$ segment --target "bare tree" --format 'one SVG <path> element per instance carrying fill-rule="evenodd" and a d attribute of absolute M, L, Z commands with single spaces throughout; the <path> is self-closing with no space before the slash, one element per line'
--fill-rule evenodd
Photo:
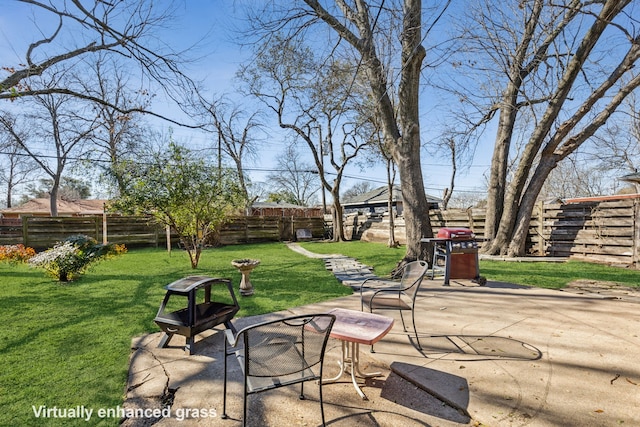
<path fill-rule="evenodd" d="M 283 154 L 277 157 L 277 171 L 269 174 L 267 178 L 272 187 L 277 192 L 284 192 L 293 195 L 293 203 L 303 206 L 310 206 L 315 199 L 315 195 L 320 189 L 320 180 L 315 165 L 309 163 L 305 163 L 301 155 L 294 146 L 288 146 Z"/>
<path fill-rule="evenodd" d="M 368 181 L 360 181 L 345 191 L 341 196 L 345 199 L 349 199 L 366 193 L 373 190 L 373 185 Z"/>
<path fill-rule="evenodd" d="M 0 99 L 15 99 L 27 96 L 61 94 L 106 105 L 124 114 L 142 112 L 185 126 L 184 124 L 148 110 L 138 105 L 115 105 L 108 100 L 84 91 L 82 85 L 72 85 L 70 79 L 55 81 L 50 74 L 71 73 L 89 56 L 101 54 L 117 57 L 138 65 L 146 78 L 158 82 L 163 89 L 176 100 L 190 93 L 194 83 L 179 69 L 184 60 L 181 54 L 167 49 L 167 44 L 152 36 L 155 30 L 167 25 L 175 13 L 175 5 L 163 8 L 156 3 L 143 0 L 127 0 L 111 2 L 100 0 L 87 1 L 75 0 L 56 2 L 32 0 L 19 0 L 24 6 L 26 16 L 30 11 L 38 14 L 49 22 L 57 22 L 56 27 L 39 39 L 32 42 L 26 48 L 21 64 L 3 64 L 2 70 L 9 74 L 0 80 Z M 42 34 L 39 23 L 33 18 L 33 28 L 25 29 L 23 34 Z M 37 86 L 39 77 L 57 83 L 50 86 Z"/>
<path fill-rule="evenodd" d="M 204 112 L 205 127 L 216 135 L 217 143 L 218 168 L 222 170 L 223 155 L 227 156 L 234 163 L 247 208 L 251 207 L 256 198 L 250 197 L 248 177 L 245 171 L 245 162 L 250 161 L 255 158 L 257 146 L 259 139 L 257 134 L 261 131 L 262 125 L 259 112 L 247 113 L 245 108 L 239 105 L 234 105 L 221 97 L 211 102 L 201 101 L 201 108 Z"/>
<path fill-rule="evenodd" d="M 90 136 L 95 149 L 91 151 L 90 158 L 86 159 L 91 173 L 98 169 L 111 187 L 115 187 L 117 195 L 127 186 L 115 165 L 124 160 L 136 159 L 138 153 L 146 144 L 144 140 L 150 138 L 141 121 L 141 114 L 132 112 L 126 113 L 120 112 L 138 108 L 146 109 L 150 104 L 152 98 L 146 90 L 131 89 L 126 67 L 121 63 L 105 57 L 103 54 L 98 54 L 93 62 L 87 64 L 86 68 L 74 72 L 73 80 L 77 82 L 78 86 L 83 88 L 83 92 L 106 103 L 93 103 L 91 107 L 91 114 L 96 114 L 98 118 L 95 130 Z"/>
<path fill-rule="evenodd" d="M 446 210 L 449 202 L 455 189 L 455 181 L 457 172 L 458 162 L 458 147 L 455 138 L 452 136 L 442 137 L 442 139 L 440 142 L 440 146 L 444 148 L 447 152 L 451 161 L 452 166 L 449 187 L 445 188 L 442 203 L 442 209 Z"/>
<path fill-rule="evenodd" d="M 23 120 L 13 122 L 7 119 L 8 115 L 0 114 L 0 125 L 31 158 L 37 163 L 44 173 L 52 179 L 52 186 L 49 193 L 50 201 L 51 216 L 57 216 L 57 209 L 58 191 L 65 168 L 83 155 L 80 149 L 96 129 L 98 121 L 96 116 L 85 118 L 79 110 L 83 108 L 70 96 L 46 94 L 32 96 L 28 100 L 33 107 L 33 112 L 24 115 Z M 26 128 L 33 129 L 28 134 L 22 131 Z"/>
<path fill-rule="evenodd" d="M 456 181 L 460 169 L 464 169 L 470 162 L 473 156 L 477 138 L 477 127 L 468 125 L 467 119 L 462 111 L 454 111 L 451 117 L 447 117 L 448 123 L 444 124 L 439 132 L 441 134 L 427 144 L 427 151 L 435 158 L 440 158 L 444 161 L 451 164 L 451 172 L 449 178 L 449 185 L 445 188 L 442 201 L 442 209 L 446 210 L 456 190 Z"/>
<path fill-rule="evenodd" d="M 592 174 L 602 180 L 609 178 L 615 180 L 626 174 L 635 173 L 640 169 L 640 114 L 638 98 L 634 92 L 628 97 L 620 114 L 613 120 L 608 121 L 601 133 L 591 138 L 591 143 L 585 147 L 582 157 L 598 173 Z"/>
<path fill-rule="evenodd" d="M 247 85 L 249 92 L 260 100 L 277 115 L 280 127 L 289 131 L 307 145 L 313 157 L 322 184 L 331 194 L 333 200 L 332 211 L 335 242 L 344 240 L 343 211 L 340 201 L 340 187 L 345 168 L 372 139 L 371 127 L 365 122 L 360 121 L 358 111 L 348 107 L 349 98 L 354 95 L 347 89 L 353 77 L 353 68 L 351 64 L 341 61 L 335 61 L 325 67 L 321 67 L 310 49 L 298 40 L 274 37 L 259 51 L 255 63 L 241 70 L 240 75 Z M 328 156 L 328 165 L 323 159 Z"/>
<path fill-rule="evenodd" d="M 617 109 L 624 99 L 640 85 L 640 76 L 633 69 L 640 55 L 640 40 L 632 28 L 637 28 L 630 1 L 607 0 L 600 2 L 585 2 L 574 0 L 551 3 L 541 0 L 534 0 L 507 7 L 496 8 L 492 1 L 482 1 L 478 8 L 467 7 L 473 24 L 466 25 L 466 47 L 459 50 L 464 59 L 455 64 L 484 74 L 479 89 L 467 88 L 466 98 L 474 107 L 489 99 L 488 107 L 481 111 L 480 124 L 497 116 L 497 129 L 488 190 L 487 222 L 485 232 L 492 241 L 483 247 L 484 252 L 496 254 L 521 255 L 524 251 L 531 213 L 545 181 L 553 169 L 599 130 Z M 516 129 L 521 121 L 530 119 L 532 124 L 527 133 L 526 141 L 510 176 L 508 166 Z"/>
<path fill-rule="evenodd" d="M 38 165 L 24 151 L 11 134 L 4 126 L 0 126 L 0 159 L 4 159 L 0 165 L 0 183 L 4 184 L 6 191 L 6 207 L 12 207 L 13 191 L 17 187 L 33 180 L 34 176 L 34 172 L 38 169 Z M 15 116 L 7 113 L 0 113 L 11 127 L 15 127 Z M 16 130 L 20 138 L 25 140 L 27 129 Z"/>
<path fill-rule="evenodd" d="M 600 132 L 589 139 L 551 171 L 540 192 L 540 198 L 544 200 L 597 196 L 617 193 L 621 191 L 629 191 L 633 187 L 621 180 L 624 175 L 637 173 L 640 162 L 640 115 L 637 109 L 637 98 L 634 93 L 628 96 L 618 114 L 610 119 L 602 128 Z"/>
<path fill-rule="evenodd" d="M 422 43 L 450 3 L 438 4 L 433 22 L 423 25 L 422 0 L 389 1 L 383 5 L 373 5 L 369 1 L 360 0 L 349 2 L 338 0 L 333 4 L 326 2 L 322 4 L 316 0 L 304 0 L 306 7 L 287 2 L 287 8 L 280 8 L 278 2 L 265 2 L 264 8 L 255 8 L 250 21 L 255 25 L 251 30 L 259 37 L 267 37 L 275 31 L 288 30 L 290 35 L 305 34 L 315 23 L 323 23 L 329 32 L 324 45 L 329 47 L 327 57 L 341 50 L 347 57 L 358 58 L 359 69 L 366 74 L 370 96 L 376 107 L 376 117 L 388 148 L 398 166 L 405 205 L 404 211 L 407 235 L 407 250 L 403 260 L 428 259 L 432 256 L 425 246 L 420 243 L 420 238 L 433 236 L 429 216 L 421 165 L 421 154 L 419 101 L 420 79 L 427 51 Z M 398 100 L 397 105 L 392 102 L 393 98 Z"/>

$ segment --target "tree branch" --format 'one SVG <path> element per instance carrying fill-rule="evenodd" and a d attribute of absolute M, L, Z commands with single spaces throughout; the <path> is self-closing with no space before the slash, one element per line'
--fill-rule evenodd
<path fill-rule="evenodd" d="M 89 95 L 85 93 L 80 93 L 70 89 L 62 88 L 47 88 L 45 89 L 27 90 L 21 91 L 19 96 L 31 96 L 57 94 L 69 95 L 81 99 L 88 100 L 113 109 L 123 114 L 136 113 L 141 113 L 156 117 L 179 126 L 194 129 L 199 129 L 205 126 L 201 124 L 195 125 L 190 125 L 183 123 L 146 109 L 142 108 L 123 108 L 110 102 L 98 97 Z M 0 93 L 0 99 L 16 99 L 16 95 L 9 93 Z"/>

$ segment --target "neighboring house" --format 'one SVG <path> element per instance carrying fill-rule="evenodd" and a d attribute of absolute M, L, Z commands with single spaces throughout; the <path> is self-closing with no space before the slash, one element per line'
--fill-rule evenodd
<path fill-rule="evenodd" d="M 102 215 L 104 211 L 104 205 L 108 200 L 84 199 L 78 200 L 58 200 L 57 204 L 58 212 L 58 216 L 89 216 Z M 36 198 L 18 206 L 0 210 L 0 213 L 3 218 L 20 218 L 24 216 L 31 216 L 50 217 L 50 202 L 49 198 Z"/>
<path fill-rule="evenodd" d="M 342 205 L 346 213 L 357 211 L 367 210 L 371 213 L 381 213 L 387 211 L 388 203 L 388 186 L 383 186 L 346 200 L 342 200 Z M 392 201 L 392 205 L 395 210 L 397 215 L 402 215 L 403 209 L 403 198 L 400 186 L 393 186 Z M 429 204 L 429 209 L 438 209 L 442 199 L 427 195 L 427 200 Z"/>

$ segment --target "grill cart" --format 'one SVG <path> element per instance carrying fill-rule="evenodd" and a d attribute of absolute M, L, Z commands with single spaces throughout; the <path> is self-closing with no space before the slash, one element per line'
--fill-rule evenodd
<path fill-rule="evenodd" d="M 433 266 L 431 272 L 432 280 L 437 272 L 442 272 L 444 275 L 444 285 L 448 287 L 450 279 L 471 279 L 482 285 L 486 284 L 486 278 L 480 275 L 479 271 L 478 250 L 478 244 L 474 233 L 469 228 L 450 228 L 445 227 L 440 228 L 435 238 L 427 238 L 421 239 L 421 242 L 431 243 L 434 245 L 433 260 Z"/>
<path fill-rule="evenodd" d="M 231 320 L 240 309 L 230 279 L 216 278 L 204 276 L 190 276 L 171 283 L 165 287 L 167 291 L 163 301 L 154 320 L 157 325 L 165 332 L 158 347 L 166 347 L 174 334 L 185 336 L 186 340 L 185 350 L 192 355 L 195 335 L 223 323 L 228 329 L 233 329 Z M 211 301 L 211 286 L 225 286 L 230 295 L 230 303 Z M 186 299 L 186 305 L 174 311 L 167 311 L 168 300 L 172 299 L 171 307 L 175 305 L 174 297 L 181 297 Z"/>

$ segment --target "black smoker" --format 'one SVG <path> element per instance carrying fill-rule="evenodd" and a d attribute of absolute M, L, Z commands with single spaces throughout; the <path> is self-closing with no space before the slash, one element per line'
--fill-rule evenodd
<path fill-rule="evenodd" d="M 160 342 L 158 347 L 166 347 L 174 334 L 185 336 L 186 340 L 185 350 L 192 354 L 195 335 L 223 323 L 228 329 L 233 329 L 231 320 L 240 309 L 230 279 L 216 278 L 204 276 L 190 276 L 171 283 L 165 287 L 167 292 L 155 318 L 155 322 L 165 333 Z M 233 304 L 211 301 L 211 285 L 226 286 Z M 186 306 L 175 311 L 165 312 L 169 299 L 174 296 L 186 297 L 187 301 Z M 196 302 L 201 298 L 202 302 Z"/>

